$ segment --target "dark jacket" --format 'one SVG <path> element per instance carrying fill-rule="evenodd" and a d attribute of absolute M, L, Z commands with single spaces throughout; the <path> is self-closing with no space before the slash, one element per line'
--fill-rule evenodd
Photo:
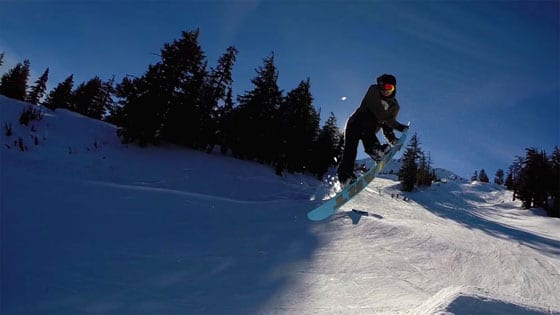
<path fill-rule="evenodd" d="M 367 129 L 375 129 L 371 131 L 377 133 L 380 128 L 384 128 L 384 132 L 389 132 L 393 129 L 401 130 L 406 126 L 397 122 L 396 118 L 400 109 L 398 102 L 395 97 L 395 91 L 390 97 L 383 97 L 380 92 L 378 85 L 371 85 L 357 110 L 350 116 L 348 123 L 352 128 Z"/>

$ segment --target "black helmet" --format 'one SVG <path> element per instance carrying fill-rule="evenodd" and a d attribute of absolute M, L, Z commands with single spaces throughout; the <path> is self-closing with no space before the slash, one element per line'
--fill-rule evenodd
<path fill-rule="evenodd" d="M 387 74 L 383 74 L 383 75 L 377 78 L 377 83 L 380 90 L 386 91 L 390 91 L 389 95 L 382 94 L 381 97 L 385 98 L 394 97 L 395 97 L 396 93 L 396 79 L 393 75 Z"/>
<path fill-rule="evenodd" d="M 377 84 L 379 85 L 388 84 L 392 84 L 396 86 L 396 80 L 395 76 L 388 74 L 383 74 L 377 78 Z"/>

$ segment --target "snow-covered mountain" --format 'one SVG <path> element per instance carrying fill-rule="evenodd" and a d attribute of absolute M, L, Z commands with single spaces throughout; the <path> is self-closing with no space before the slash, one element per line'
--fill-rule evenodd
<path fill-rule="evenodd" d="M 0 314 L 560 314 L 560 219 L 544 217 L 540 210 L 522 210 L 509 192 L 498 186 L 452 180 L 404 196 L 391 174 L 375 180 L 330 219 L 311 223 L 305 216 L 318 202 L 310 200 L 319 182 L 305 175 L 277 176 L 266 166 L 167 145 L 145 149 L 120 143 L 113 126 L 65 110 L 45 111 L 43 119 L 22 127 L 17 120 L 27 104 L 0 97 L 1 148 L 0 153 L 0 269 Z M 367 211 L 369 215 L 355 214 L 352 209 Z"/>

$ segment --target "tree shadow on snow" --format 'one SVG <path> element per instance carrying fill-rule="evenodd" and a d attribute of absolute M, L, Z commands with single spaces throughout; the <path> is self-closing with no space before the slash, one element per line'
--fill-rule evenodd
<path fill-rule="evenodd" d="M 518 305 L 504 301 L 489 299 L 484 299 L 479 297 L 465 296 L 458 296 L 446 309 L 446 311 L 452 314 L 484 314 L 489 315 L 512 314 L 535 315 L 544 315 L 549 314 L 549 312 L 536 310 L 520 305 Z"/>

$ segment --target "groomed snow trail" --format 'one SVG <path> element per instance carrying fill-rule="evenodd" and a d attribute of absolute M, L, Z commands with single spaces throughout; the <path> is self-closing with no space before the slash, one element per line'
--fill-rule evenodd
<path fill-rule="evenodd" d="M 518 205 L 511 203 L 511 193 L 492 185 L 457 182 L 439 183 L 426 191 L 408 194 L 409 201 L 403 201 L 396 181 L 388 179 L 376 179 L 364 192 L 358 195 L 327 222 L 313 226 L 316 234 L 324 241 L 307 270 L 302 270 L 302 282 L 299 294 L 309 296 L 309 313 L 379 314 L 412 313 L 427 314 L 445 310 L 448 306 L 460 314 L 471 313 L 481 307 L 500 310 L 500 305 L 512 306 L 523 314 L 559 312 L 560 303 L 556 293 L 560 291 L 560 244 L 558 240 L 559 220 L 535 216 L 528 211 L 518 209 Z M 481 297 L 496 303 L 459 303 L 467 297 Z M 351 209 L 371 212 L 368 216 L 356 214 Z M 400 194 L 399 199 L 394 199 L 391 195 Z M 540 221 L 543 225 L 534 225 Z"/>

